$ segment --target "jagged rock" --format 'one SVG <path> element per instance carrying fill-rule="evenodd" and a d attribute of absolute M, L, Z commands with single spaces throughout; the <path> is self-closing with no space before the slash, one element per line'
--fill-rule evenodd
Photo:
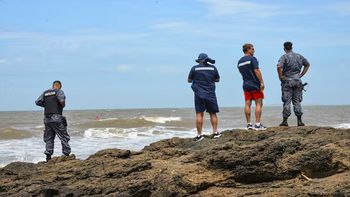
<path fill-rule="evenodd" d="M 2 176 L 11 175 L 24 176 L 32 174 L 30 173 L 35 173 L 36 169 L 37 171 L 37 167 L 36 165 L 32 163 L 18 162 L 13 162 L 4 167 L 5 168 L 0 169 L 0 175 Z"/>
<path fill-rule="evenodd" d="M 99 151 L 93 155 L 92 155 L 87 159 L 92 159 L 100 157 L 106 157 L 123 158 L 129 158 L 131 154 L 131 151 L 129 150 L 113 149 L 107 149 Z"/>
<path fill-rule="evenodd" d="M 128 150 L 112 149 L 101 150 L 85 160 L 77 160 L 74 155 L 53 158 L 48 162 L 40 162 L 36 164 L 18 162 L 12 163 L 0 169 L 0 196 L 65 196 L 69 197 L 82 196 L 132 197 L 219 196 L 336 196 L 350 196 L 350 130 L 335 129 L 328 127 L 276 127 L 261 131 L 231 130 L 223 132 L 222 138 L 214 139 L 207 135 L 203 141 L 195 142 L 191 139 L 175 138 L 164 140 L 150 144 L 140 151 L 134 152 Z"/>

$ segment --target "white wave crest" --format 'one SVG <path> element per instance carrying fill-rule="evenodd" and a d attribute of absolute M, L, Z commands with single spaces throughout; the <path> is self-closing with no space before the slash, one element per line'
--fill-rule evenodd
<path fill-rule="evenodd" d="M 133 138 L 133 137 L 137 131 L 136 128 L 125 129 L 119 128 L 90 128 L 84 131 L 84 137 L 91 138 L 109 138 L 113 137 L 122 138 Z"/>
<path fill-rule="evenodd" d="M 158 123 L 162 123 L 162 124 L 173 121 L 181 121 L 181 117 L 149 117 L 143 116 L 142 118 L 146 120 L 146 121 Z"/>
<path fill-rule="evenodd" d="M 118 118 L 111 118 L 99 119 L 99 117 L 96 117 L 96 120 L 99 121 L 105 121 L 118 120 Z"/>
<path fill-rule="evenodd" d="M 9 164 L 9 163 L 21 161 L 19 162 L 22 162 L 37 163 L 41 161 L 44 161 L 44 157 L 41 155 L 36 155 L 35 152 L 36 151 L 29 153 L 26 151 L 19 151 L 15 153 L 19 155 L 14 156 L 14 158 L 9 160 L 1 161 L 0 164 L 0 168 L 2 168 Z"/>
<path fill-rule="evenodd" d="M 167 138 L 176 137 L 192 137 L 194 132 L 191 130 L 184 128 L 174 127 L 170 127 L 156 126 L 149 129 L 148 132 L 159 137 Z"/>
<path fill-rule="evenodd" d="M 156 138 L 161 137 L 168 137 L 166 138 L 178 136 L 179 137 L 188 137 L 193 135 L 193 131 L 189 130 L 185 128 L 173 127 L 156 126 L 152 127 L 148 127 L 128 128 L 90 128 L 84 131 L 84 137 L 89 138 L 117 138 L 130 139 L 156 137 Z"/>
<path fill-rule="evenodd" d="M 335 128 L 340 129 L 349 129 L 350 127 L 350 123 L 341 123 L 343 124 L 338 124 L 334 126 Z"/>
<path fill-rule="evenodd" d="M 34 129 L 41 129 L 46 127 L 43 125 L 38 125 L 34 127 L 36 128 Z"/>

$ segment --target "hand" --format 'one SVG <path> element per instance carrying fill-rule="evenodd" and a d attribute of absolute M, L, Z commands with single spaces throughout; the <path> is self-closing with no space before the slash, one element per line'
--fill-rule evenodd
<path fill-rule="evenodd" d="M 264 91 L 265 85 L 264 87 L 264 83 L 261 83 L 260 86 L 261 91 Z"/>

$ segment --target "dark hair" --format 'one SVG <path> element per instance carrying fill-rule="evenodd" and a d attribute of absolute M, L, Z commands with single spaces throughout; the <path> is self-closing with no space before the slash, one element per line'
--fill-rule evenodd
<path fill-rule="evenodd" d="M 249 43 L 247 43 L 243 45 L 242 49 L 245 54 L 249 49 L 250 49 L 254 46 L 253 45 Z"/>
<path fill-rule="evenodd" d="M 60 81 L 58 80 L 57 80 L 53 82 L 53 86 L 56 82 L 57 83 L 61 86 L 59 87 L 62 87 L 62 85 Z"/>
<path fill-rule="evenodd" d="M 287 51 L 292 50 L 292 43 L 288 41 L 284 43 L 284 49 L 289 50 Z"/>

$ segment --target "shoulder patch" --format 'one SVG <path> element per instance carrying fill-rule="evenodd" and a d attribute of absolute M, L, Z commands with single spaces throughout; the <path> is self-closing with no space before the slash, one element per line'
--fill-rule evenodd
<path fill-rule="evenodd" d="M 54 91 L 49 91 L 51 92 L 47 92 L 43 95 L 46 96 L 51 96 L 56 95 L 56 92 Z"/>

